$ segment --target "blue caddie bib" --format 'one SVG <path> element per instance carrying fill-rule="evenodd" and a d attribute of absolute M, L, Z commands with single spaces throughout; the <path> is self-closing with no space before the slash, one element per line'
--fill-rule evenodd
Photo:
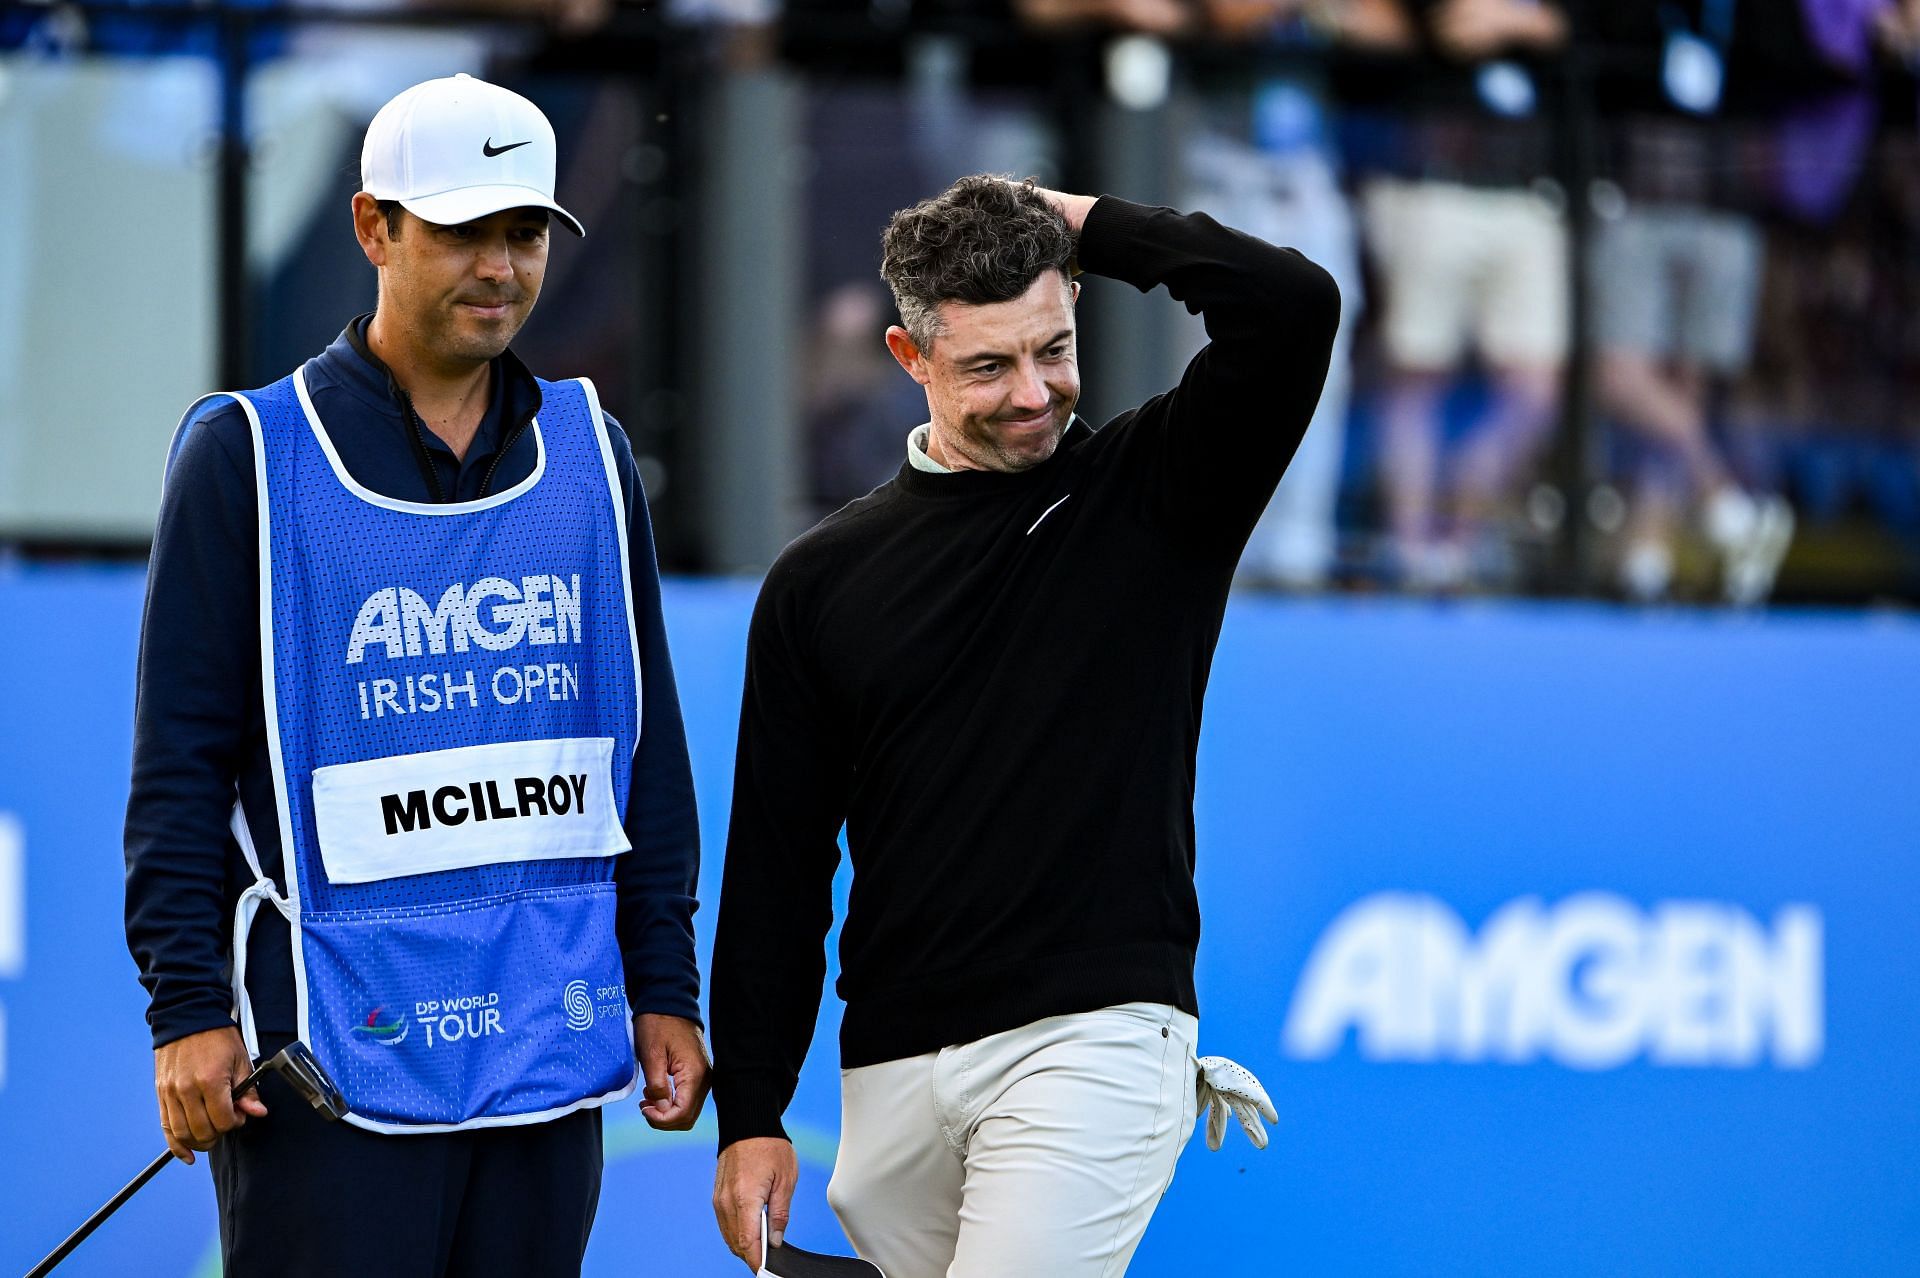
<path fill-rule="evenodd" d="M 533 474 L 512 489 L 472 503 L 416 504 L 374 495 L 346 473 L 297 373 L 265 389 L 234 395 L 251 421 L 259 499 L 263 686 L 284 861 L 284 889 L 262 873 L 239 805 L 233 829 L 258 878 L 235 911 L 235 1011 L 251 1052 L 259 1051 L 245 988 L 246 927 L 262 899 L 284 912 L 292 928 L 299 1032 L 344 1092 L 356 1125 L 393 1134 L 536 1122 L 629 1095 L 637 1076 L 615 922 L 614 857 L 630 848 L 622 829 L 639 726 L 640 684 L 624 507 L 592 384 L 542 382 Z"/>

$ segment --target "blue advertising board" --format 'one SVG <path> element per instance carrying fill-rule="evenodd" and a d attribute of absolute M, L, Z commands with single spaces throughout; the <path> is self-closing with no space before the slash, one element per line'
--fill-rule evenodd
<path fill-rule="evenodd" d="M 1878 615 L 1637 613 L 1589 605 L 1473 605 L 1245 599 L 1229 608 L 1209 700 L 1199 771 L 1202 1051 L 1232 1056 L 1261 1076 L 1281 1112 L 1269 1149 L 1257 1153 L 1234 1130 L 1218 1154 L 1194 1139 L 1133 1267 L 1134 1274 L 1910 1274 L 1920 1226 L 1920 937 L 1911 919 L 1920 899 L 1920 620 Z M 0 1272 L 21 1272 L 159 1150 L 141 993 L 120 933 L 121 852 L 142 578 L 128 571 L 16 571 L 0 584 L 0 1150 Z M 688 1136 L 651 1133 L 629 1103 L 608 1112 L 606 1181 L 587 1271 L 597 1275 L 739 1273 L 711 1225 L 712 1122 Z M 669 583 L 666 603 L 703 817 L 702 959 L 717 894 L 751 583 Z M 218 1273 L 211 1191 L 204 1164 L 168 1169 L 61 1269 L 76 1275 Z M 830 993 L 790 1121 L 803 1166 L 791 1237 L 805 1247 L 845 1247 L 823 1196 L 837 1133 L 836 1009 Z"/>

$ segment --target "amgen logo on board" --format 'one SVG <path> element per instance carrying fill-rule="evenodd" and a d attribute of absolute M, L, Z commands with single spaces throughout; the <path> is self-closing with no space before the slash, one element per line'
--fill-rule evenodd
<path fill-rule="evenodd" d="M 1617 895 L 1590 891 L 1550 905 L 1535 897 L 1521 897 L 1495 910 L 1475 935 L 1449 905 L 1430 895 L 1380 892 L 1351 904 L 1321 933 L 1293 996 L 1283 1035 L 1286 1054 L 1301 1059 L 1331 1058 L 1351 1035 L 1360 1058 L 1380 1062 L 1529 1062 L 1545 1059 L 1579 1069 L 1613 1069 L 1643 1056 L 1655 1066 L 1805 1069 L 1817 1062 L 1824 1049 L 1824 924 L 1818 909 L 1801 903 L 1781 907 L 1768 927 L 1738 904 L 1708 901 L 1664 901 L 1645 909 Z"/>

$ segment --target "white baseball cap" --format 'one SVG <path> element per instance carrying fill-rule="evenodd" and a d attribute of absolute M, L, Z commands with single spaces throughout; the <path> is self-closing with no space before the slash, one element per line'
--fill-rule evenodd
<path fill-rule="evenodd" d="M 455 226 L 511 208 L 538 207 L 549 210 L 576 235 L 585 235 L 580 223 L 554 200 L 557 148 L 553 129 L 541 110 L 522 95 L 462 73 L 416 84 L 384 104 L 367 129 L 361 158 L 362 190 L 380 200 L 394 200 L 426 222 Z"/>

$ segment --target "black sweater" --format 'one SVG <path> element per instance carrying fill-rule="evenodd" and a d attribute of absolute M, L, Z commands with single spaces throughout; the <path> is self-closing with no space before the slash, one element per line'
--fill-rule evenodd
<path fill-rule="evenodd" d="M 923 1053 L 1047 1017 L 1141 999 L 1197 1010 L 1192 971 L 1198 934 L 1192 801 L 1202 702 L 1235 561 L 1309 422 L 1328 367 L 1340 302 L 1330 276 L 1304 258 L 1194 216 L 1102 198 L 1088 215 L 1077 250 L 1082 269 L 1148 290 L 1159 284 L 1203 317 L 1211 340 L 1174 388 L 1094 432 L 1075 421 L 1051 459 L 1025 472 L 901 473 L 795 540 L 770 569 L 753 614 L 710 1000 L 721 1143 L 780 1134 L 817 1014 L 842 821 L 855 873 L 841 947 L 842 1065 L 850 1068 Z"/>

